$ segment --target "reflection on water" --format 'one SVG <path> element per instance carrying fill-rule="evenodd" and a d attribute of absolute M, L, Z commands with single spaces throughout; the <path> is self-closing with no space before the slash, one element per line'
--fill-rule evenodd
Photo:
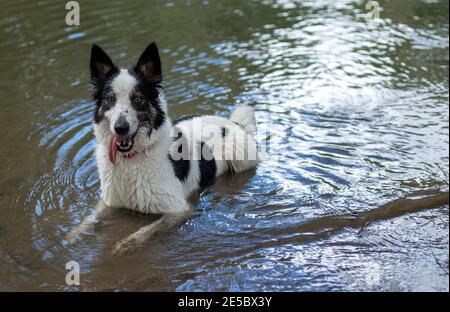
<path fill-rule="evenodd" d="M 413 0 L 379 1 L 383 8 L 379 23 L 365 23 L 365 1 L 234 0 L 228 1 L 135 1 L 129 3 L 118 1 L 81 2 L 81 27 L 67 27 L 64 23 L 64 7 L 56 1 L 8 1 L 0 3 L 0 90 L 3 101 L 0 123 L 3 137 L 0 158 L 3 164 L 0 179 L 0 290 L 70 290 L 65 284 L 65 263 L 74 259 L 82 265 L 81 290 L 438 290 L 448 290 L 449 213 L 448 208 L 449 115 L 448 78 L 448 1 Z M 92 41 L 100 44 L 124 65 L 131 65 L 150 40 L 157 41 L 162 50 L 167 91 L 172 115 L 217 113 L 225 116 L 239 104 L 253 104 L 257 113 L 260 143 L 269 146 L 269 159 L 252 172 L 225 178 L 193 200 L 199 211 L 182 227 L 156 237 L 143 249 L 124 258 L 110 257 L 112 244 L 153 219 L 121 211 L 74 245 L 66 245 L 63 238 L 70 228 L 93 210 L 100 190 L 93 153 L 95 145 L 91 124 L 93 105 L 88 96 L 88 57 Z M 416 193 L 417 199 L 398 199 Z M 375 272 L 379 276 L 375 283 L 370 277 Z"/>

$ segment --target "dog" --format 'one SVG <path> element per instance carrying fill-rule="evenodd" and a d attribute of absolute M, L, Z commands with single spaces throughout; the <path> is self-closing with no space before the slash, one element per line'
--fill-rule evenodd
<path fill-rule="evenodd" d="M 108 55 L 96 44 L 92 46 L 90 63 L 91 81 L 93 88 L 92 96 L 95 103 L 94 123 L 93 127 L 97 142 L 96 151 L 96 159 L 101 183 L 101 199 L 96 210 L 96 217 L 100 219 L 108 215 L 111 210 L 119 208 L 130 209 L 141 213 L 162 215 L 158 220 L 140 229 L 115 245 L 113 252 L 121 254 L 142 244 L 157 232 L 183 222 L 191 210 L 188 198 L 194 192 L 213 185 L 217 177 L 226 173 L 236 174 L 255 167 L 263 158 L 255 140 L 256 124 L 254 110 L 247 106 L 237 108 L 231 115 L 229 119 L 216 116 L 185 116 L 172 122 L 168 114 L 168 106 L 163 85 L 161 60 L 157 46 L 153 41 L 144 51 L 135 66 L 129 69 L 120 69 L 113 63 Z M 72 239 L 85 230 L 93 222 L 86 220 L 68 236 Z"/>

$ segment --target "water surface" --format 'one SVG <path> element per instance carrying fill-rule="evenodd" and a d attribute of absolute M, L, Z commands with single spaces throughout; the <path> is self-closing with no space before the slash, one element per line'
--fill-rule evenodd
<path fill-rule="evenodd" d="M 366 21 L 365 1 L 333 0 L 121 1 L 81 1 L 81 26 L 70 27 L 65 24 L 65 3 L 58 1 L 5 1 L 0 3 L 0 88 L 1 98 L 0 129 L 2 134 L 0 188 L 0 290 L 163 290 L 194 291 L 233 290 L 346 291 L 369 290 L 396 291 L 429 290 L 448 291 L 449 219 L 448 192 L 449 150 L 449 1 L 415 0 L 381 1 L 381 20 L 374 24 Z M 269 158 L 255 170 L 238 176 L 225 177 L 194 200 L 197 211 L 193 218 L 177 229 L 154 237 L 143 249 L 124 257 L 111 257 L 112 245 L 154 218 L 124 212 L 112 217 L 73 246 L 63 240 L 70 229 L 93 211 L 99 195 L 99 181 L 93 154 L 95 146 L 91 122 L 94 106 L 89 97 L 89 55 L 92 42 L 100 44 L 121 66 L 132 66 L 149 41 L 156 41 L 161 50 L 171 116 L 216 113 L 225 117 L 240 104 L 255 106 L 259 131 L 258 140 L 267 150 Z M 73 259 L 81 264 L 81 287 L 65 285 L 66 263 Z"/>

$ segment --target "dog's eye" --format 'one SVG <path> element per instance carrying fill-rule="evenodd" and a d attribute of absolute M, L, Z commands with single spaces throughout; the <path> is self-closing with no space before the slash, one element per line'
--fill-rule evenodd
<path fill-rule="evenodd" d="M 115 97 L 113 96 L 110 96 L 106 97 L 104 101 L 105 101 L 106 104 L 110 105 L 114 104 L 115 100 Z"/>
<path fill-rule="evenodd" d="M 136 104 L 140 104 L 143 103 L 144 100 L 143 97 L 139 96 L 137 96 L 133 98 L 133 102 Z"/>

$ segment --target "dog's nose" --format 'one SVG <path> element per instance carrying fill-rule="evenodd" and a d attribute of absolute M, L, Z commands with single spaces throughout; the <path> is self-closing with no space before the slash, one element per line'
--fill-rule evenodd
<path fill-rule="evenodd" d="M 115 129 L 116 134 L 124 136 L 128 134 L 129 130 L 129 124 L 123 116 L 121 116 L 116 122 L 114 126 L 114 131 Z"/>

